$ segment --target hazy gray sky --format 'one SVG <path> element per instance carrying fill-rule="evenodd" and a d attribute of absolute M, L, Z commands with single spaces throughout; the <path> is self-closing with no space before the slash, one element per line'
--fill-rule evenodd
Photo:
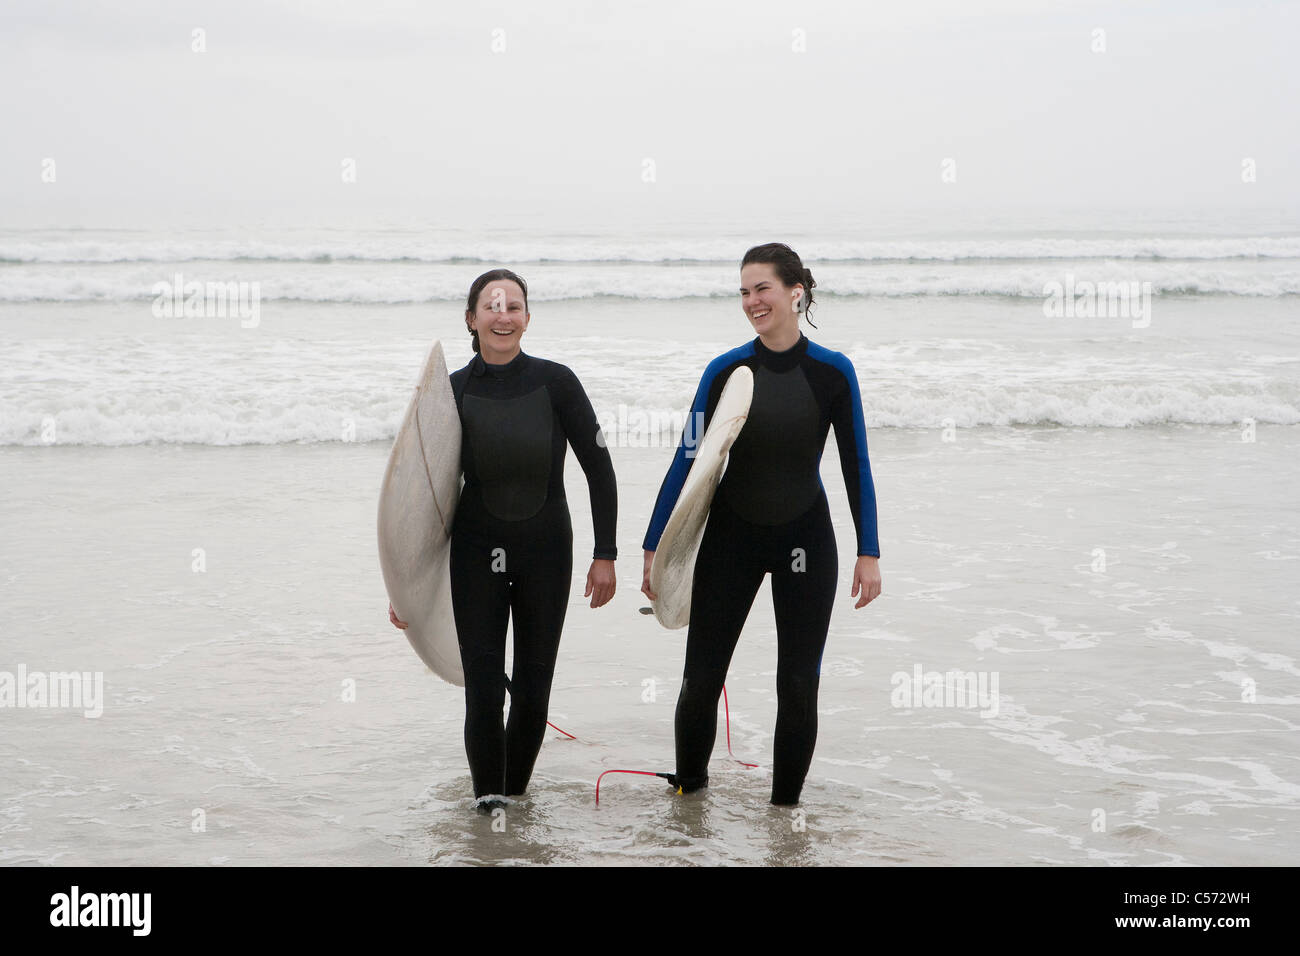
<path fill-rule="evenodd" d="M 867 213 L 875 207 L 1028 207 L 1289 208 L 1300 206 L 1299 3 L 1221 4 L 1188 1 L 1103 3 L 1008 0 L 873 3 L 533 2 L 313 2 L 129 0 L 119 4 L 5 0 L 0 17 L 0 207 L 11 211 L 127 209 L 147 218 L 269 206 L 319 215 L 389 209 L 507 222 L 511 211 L 573 217 L 680 215 Z M 343 182 L 343 160 L 355 160 L 356 182 Z M 1254 162 L 1257 182 L 1242 183 L 1244 160 Z M 41 182 L 46 159 L 54 159 L 55 183 Z M 204 30 L 205 53 L 192 52 L 195 29 Z M 942 181 L 947 158 L 956 181 Z"/>

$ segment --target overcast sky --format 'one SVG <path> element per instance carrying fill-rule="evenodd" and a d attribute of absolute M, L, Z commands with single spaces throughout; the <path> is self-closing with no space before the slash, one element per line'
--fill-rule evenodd
<path fill-rule="evenodd" d="M 604 216 L 751 215 L 757 210 L 857 213 L 883 207 L 1066 207 L 1295 210 L 1300 204 L 1300 3 L 1178 1 L 1101 3 L 1042 0 L 746 3 L 674 2 L 324 2 L 128 0 L 117 4 L 4 0 L 0 13 L 0 204 L 17 219 L 35 207 L 73 218 L 89 209 L 133 210 L 145 219 L 262 206 L 317 215 L 372 210 L 428 211 L 472 224 L 480 214 L 500 223 L 510 210 L 587 220 Z M 1256 182 L 1242 183 L 1243 161 L 1254 162 Z M 193 52 L 194 30 L 202 29 L 206 52 Z M 55 183 L 41 182 L 48 159 L 54 160 Z M 347 159 L 355 161 L 355 182 L 343 182 Z"/>

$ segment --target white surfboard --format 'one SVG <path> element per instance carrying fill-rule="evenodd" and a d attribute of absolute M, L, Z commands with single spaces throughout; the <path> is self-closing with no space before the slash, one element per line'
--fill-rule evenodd
<path fill-rule="evenodd" d="M 697 447 L 694 460 L 660 540 L 651 565 L 650 588 L 658 597 L 653 603 L 655 616 L 663 626 L 672 629 L 684 627 L 689 623 L 694 566 L 713 497 L 724 470 L 728 453 L 746 421 L 753 395 L 753 375 L 749 368 L 742 365 L 732 370 L 704 436 Z"/>
<path fill-rule="evenodd" d="M 434 341 L 389 458 L 380 493 L 378 512 L 378 554 L 387 592 L 398 619 L 410 625 L 404 633 L 423 662 L 440 677 L 454 685 L 465 685 L 450 591 L 450 535 L 460 490 L 461 460 L 461 426 L 440 341 Z"/>

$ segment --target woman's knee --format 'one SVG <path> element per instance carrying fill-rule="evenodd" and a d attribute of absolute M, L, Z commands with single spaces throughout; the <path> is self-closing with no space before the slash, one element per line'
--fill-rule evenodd
<path fill-rule="evenodd" d="M 778 671 L 777 688 L 779 717 L 783 719 L 793 719 L 803 723 L 810 722 L 815 723 L 819 683 L 819 676 L 816 672 L 798 671 L 791 670 L 783 673 Z"/>
<path fill-rule="evenodd" d="M 725 682 L 725 672 L 710 670 L 688 672 L 683 678 L 678 700 L 678 712 L 709 711 L 715 710 Z"/>

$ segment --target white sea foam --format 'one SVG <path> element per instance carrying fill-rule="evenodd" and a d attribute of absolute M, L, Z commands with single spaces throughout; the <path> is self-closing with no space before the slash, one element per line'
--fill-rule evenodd
<path fill-rule="evenodd" d="M 153 442 L 222 445 L 392 440 L 404 412 L 418 361 L 428 343 L 399 341 L 376 344 L 350 340 L 229 342 L 186 337 L 174 339 L 94 338 L 0 345 L 0 445 L 127 445 Z M 1187 367 L 1113 358 L 1063 357 L 1011 351 L 1005 342 L 984 347 L 966 340 L 917 340 L 848 350 L 859 376 L 867 427 L 958 428 L 1017 425 L 1128 427 L 1172 423 L 1215 425 L 1238 429 L 1245 418 L 1263 424 L 1300 424 L 1300 382 L 1268 377 L 1251 368 L 1212 370 L 1213 356 L 1177 356 Z M 672 421 L 688 407 L 701 373 L 689 343 L 660 342 L 663 363 L 643 368 L 644 343 L 630 341 L 581 344 L 567 351 L 565 362 L 585 371 L 581 377 L 601 421 L 619 421 L 620 409 L 652 421 Z M 638 436 L 619 436 L 629 444 L 675 443 L 676 435 Z"/>
<path fill-rule="evenodd" d="M 222 445 L 391 440 L 432 334 L 446 336 L 471 279 L 488 262 L 526 263 L 536 327 L 554 335 L 538 351 L 577 368 L 603 422 L 624 408 L 666 421 L 688 408 L 705 361 L 749 337 L 734 307 L 740 240 L 696 235 L 479 237 L 469 234 L 301 232 L 259 237 L 200 232 L 154 236 L 142 232 L 0 232 L 0 391 L 0 445 L 186 443 Z M 802 246 L 816 272 L 822 309 L 858 372 L 868 427 L 951 428 L 998 426 L 1133 427 L 1171 423 L 1229 426 L 1300 423 L 1300 357 L 1293 353 L 1287 298 L 1300 293 L 1300 238 L 986 238 L 955 240 L 833 240 Z M 157 318 L 150 309 L 156 286 L 180 274 L 188 282 L 256 282 L 263 318 L 257 334 L 221 318 Z M 1040 307 L 1047 285 L 1069 276 L 1077 282 L 1150 282 L 1156 300 L 1141 336 L 1127 318 L 1048 318 Z"/>
<path fill-rule="evenodd" d="M 37 235 L 0 235 L 0 263 L 98 263 L 262 260 L 284 262 L 541 263 L 656 263 L 711 262 L 733 266 L 750 243 L 739 237 L 706 238 L 670 236 L 633 240 L 584 235 L 485 240 L 470 234 L 452 237 L 431 233 L 334 237 L 288 235 L 275 238 L 187 235 L 165 237 L 106 234 L 94 239 L 58 233 Z M 1228 237 L 1196 238 L 1154 236 L 1102 238 L 999 238 L 899 240 L 806 240 L 797 244 L 806 262 L 916 262 L 983 260 L 1106 259 L 1173 259 L 1300 258 L 1300 237 Z"/>
<path fill-rule="evenodd" d="M 175 268 L 135 261 L 118 265 L 12 265 L 0 270 L 0 302 L 129 302 L 155 299 L 158 282 L 174 282 L 179 273 L 186 282 L 257 282 L 261 300 L 364 304 L 463 302 L 468 284 L 483 264 L 423 266 L 386 263 L 237 262 L 206 260 Z M 1107 283 L 1148 283 L 1152 295 L 1282 296 L 1300 294 L 1300 264 L 1242 259 L 1207 263 L 1099 260 L 829 264 L 816 268 L 817 296 L 929 297 L 936 296 L 996 296 L 1043 300 L 1052 284 Z M 524 270 L 531 303 L 610 297 L 653 300 L 737 297 L 734 263 L 669 266 L 630 263 L 600 264 L 550 264 Z"/>

